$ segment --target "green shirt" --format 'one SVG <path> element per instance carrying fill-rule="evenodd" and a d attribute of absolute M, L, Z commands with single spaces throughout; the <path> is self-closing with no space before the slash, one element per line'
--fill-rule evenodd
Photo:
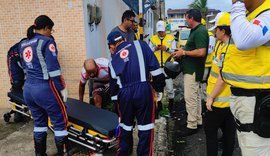
<path fill-rule="evenodd" d="M 206 48 L 206 55 L 203 57 L 196 57 L 184 56 L 182 62 L 183 60 L 183 73 L 186 74 L 190 74 L 192 75 L 195 71 L 196 77 L 196 81 L 202 81 L 203 76 L 204 72 L 205 62 L 207 55 L 208 51 L 207 53 L 209 42 L 209 38 L 208 33 L 206 29 L 203 25 L 200 24 L 191 30 L 189 37 L 185 46 L 183 49 L 186 51 L 191 51 L 196 49 L 205 48 Z"/>

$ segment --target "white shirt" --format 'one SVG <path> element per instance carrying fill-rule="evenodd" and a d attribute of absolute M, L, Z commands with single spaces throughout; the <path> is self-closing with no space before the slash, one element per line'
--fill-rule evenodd
<path fill-rule="evenodd" d="M 98 73 L 97 77 L 93 78 L 91 78 L 87 72 L 86 71 L 84 67 L 82 69 L 81 74 L 81 78 L 80 80 L 82 84 L 85 84 L 90 78 L 94 80 L 98 81 L 102 81 L 106 82 L 109 81 L 108 62 L 109 63 L 108 59 L 104 58 L 99 58 L 95 59 L 95 61 L 96 62 L 98 69 Z"/>
<path fill-rule="evenodd" d="M 270 10 L 268 10 L 262 13 L 257 17 L 250 22 L 247 20 L 246 15 L 246 9 L 244 3 L 238 2 L 237 2 L 232 6 L 231 15 L 231 26 L 230 26 L 232 33 L 232 35 L 234 42 L 238 49 L 243 50 L 244 50 L 257 47 L 265 44 L 270 41 Z"/>
<path fill-rule="evenodd" d="M 209 36 L 209 43 L 208 50 L 208 54 L 211 54 L 214 50 L 216 42 L 216 40 L 214 36 Z"/>

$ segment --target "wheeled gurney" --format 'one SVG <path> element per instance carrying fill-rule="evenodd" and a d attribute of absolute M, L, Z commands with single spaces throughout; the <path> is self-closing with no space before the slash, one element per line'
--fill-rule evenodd
<path fill-rule="evenodd" d="M 99 153 L 103 153 L 107 149 L 109 149 L 117 145 L 117 140 L 115 136 L 116 131 L 118 124 L 118 116 L 114 113 L 103 109 L 99 109 L 94 106 L 90 104 L 85 103 L 75 99 L 69 98 L 66 103 L 66 107 L 68 116 L 68 139 L 73 142 L 77 144 L 81 145 L 95 152 Z M 31 117 L 31 113 L 28 109 L 23 99 L 22 92 L 9 92 L 8 97 L 10 98 L 9 102 L 12 106 L 11 111 L 5 114 L 4 115 L 5 121 L 9 123 L 9 119 L 12 113 L 18 112 L 26 116 Z M 53 132 L 53 126 L 49 120 L 48 126 Z"/>

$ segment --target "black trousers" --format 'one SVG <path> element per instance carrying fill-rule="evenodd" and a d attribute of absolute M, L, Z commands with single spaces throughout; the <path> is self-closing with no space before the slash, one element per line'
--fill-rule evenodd
<path fill-rule="evenodd" d="M 234 148 L 235 142 L 235 137 L 236 129 L 234 123 L 234 118 L 231 112 L 229 107 L 225 108 L 222 108 L 212 107 L 213 111 L 208 111 L 206 114 L 205 125 L 205 129 L 207 148 L 207 156 L 217 156 L 218 152 L 218 140 L 217 135 L 219 128 L 222 130 L 223 136 L 222 140 L 223 142 L 223 151 L 222 156 L 232 156 Z"/>

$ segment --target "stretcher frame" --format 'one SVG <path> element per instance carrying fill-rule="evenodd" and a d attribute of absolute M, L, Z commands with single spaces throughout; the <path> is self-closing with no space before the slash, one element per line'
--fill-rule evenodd
<path fill-rule="evenodd" d="M 114 136 L 107 136 L 97 131 L 88 128 L 69 121 L 68 122 L 68 129 L 67 127 L 68 135 L 68 140 L 74 143 L 82 146 L 92 151 L 101 155 L 107 150 L 117 146 L 118 142 L 117 138 Z M 21 101 L 18 101 L 14 100 L 8 93 L 8 97 L 10 98 L 8 103 L 11 105 L 11 110 L 8 112 L 4 114 L 4 118 L 5 122 L 9 122 L 10 118 L 11 118 L 11 114 L 13 114 L 16 112 L 20 113 L 23 115 L 32 119 L 32 117 L 31 113 L 26 104 Z M 50 121 L 50 119 L 48 119 L 48 126 L 50 130 L 54 132 L 53 126 Z M 20 108 L 22 110 L 18 110 L 16 107 Z"/>

